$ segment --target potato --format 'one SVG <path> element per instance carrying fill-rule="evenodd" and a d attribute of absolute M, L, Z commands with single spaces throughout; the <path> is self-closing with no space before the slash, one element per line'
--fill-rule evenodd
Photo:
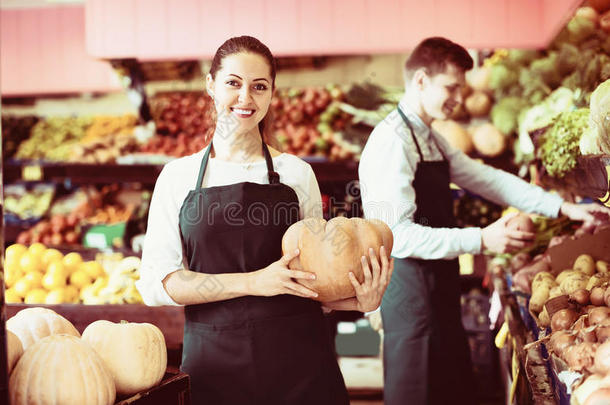
<path fill-rule="evenodd" d="M 606 282 L 610 281 L 610 274 L 608 273 L 597 273 L 593 275 L 589 278 L 589 280 L 586 289 L 590 291 L 595 287 L 599 287 L 600 286 Z"/>
<path fill-rule="evenodd" d="M 545 306 L 543 309 L 540 313 L 538 318 L 540 322 L 540 326 L 544 327 L 548 327 L 551 323 L 551 320 Z"/>
<path fill-rule="evenodd" d="M 551 299 L 564 294 L 559 285 L 556 285 L 550 290 L 549 295 L 549 299 Z"/>
<path fill-rule="evenodd" d="M 558 274 L 555 281 L 559 284 L 561 284 L 564 279 L 569 275 L 579 273 L 576 271 L 571 269 L 567 269 Z"/>
<path fill-rule="evenodd" d="M 601 260 L 600 260 L 596 262 L 596 269 L 598 273 L 608 273 L 609 271 L 609 267 L 608 262 Z"/>
<path fill-rule="evenodd" d="M 537 314 L 541 312 L 544 304 L 545 304 L 549 297 L 551 285 L 546 283 L 539 286 L 533 293 L 530 299 L 529 305 L 529 309 L 533 312 Z"/>
<path fill-rule="evenodd" d="M 561 289 L 564 294 L 570 294 L 577 290 L 581 289 L 585 289 L 589 281 L 589 277 L 585 274 L 580 272 L 575 272 L 577 273 L 566 276 L 560 284 Z"/>
<path fill-rule="evenodd" d="M 595 272 L 595 261 L 591 256 L 586 254 L 581 254 L 583 255 L 578 256 L 574 263 L 573 268 L 574 270 L 583 272 L 589 276 L 593 275 Z"/>
<path fill-rule="evenodd" d="M 535 276 L 532 282 L 532 286 L 531 288 L 533 293 L 536 291 L 539 286 L 545 283 L 555 283 L 555 279 L 553 275 L 548 272 L 544 271 L 535 275 Z"/>

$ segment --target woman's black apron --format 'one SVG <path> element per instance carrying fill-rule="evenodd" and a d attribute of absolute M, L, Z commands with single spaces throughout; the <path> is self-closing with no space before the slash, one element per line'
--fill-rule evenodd
<path fill-rule="evenodd" d="M 474 389 L 470 353 L 461 319 L 459 266 L 457 260 L 428 260 L 395 258 L 393 275 L 381 305 L 381 311 L 384 330 L 384 401 L 385 405 L 426 404 L 474 404 Z M 414 221 L 420 225 L 438 228 L 443 227 L 456 228 L 450 186 L 450 173 L 448 161 L 425 161 L 410 122 L 399 107 L 398 112 L 408 127 L 420 157 L 413 183 L 416 195 Z"/>
<path fill-rule="evenodd" d="M 312 300 L 290 295 L 280 295 L 271 297 L 248 296 L 202 304 L 186 306 L 183 353 L 181 369 L 191 376 L 192 403 L 200 405 L 293 404 L 348 404 L 347 392 L 338 365 L 331 348 L 320 304 Z M 218 294 L 224 287 L 213 274 L 249 272 L 261 269 L 282 257 L 281 246 L 282 236 L 288 227 L 299 219 L 299 202 L 295 190 L 280 182 L 267 147 L 263 142 L 263 151 L 268 170 L 269 184 L 259 184 L 248 182 L 205 188 L 201 187 L 210 153 L 210 145 L 203 156 L 195 189 L 189 192 L 180 210 L 180 227 L 185 255 L 190 270 L 210 274 L 206 281 L 195 287 L 204 296 Z"/>

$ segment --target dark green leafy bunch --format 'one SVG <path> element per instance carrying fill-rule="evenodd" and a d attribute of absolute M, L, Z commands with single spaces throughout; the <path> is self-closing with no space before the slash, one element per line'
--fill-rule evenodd
<path fill-rule="evenodd" d="M 582 108 L 576 110 L 562 113 L 557 117 L 552 126 L 543 136 L 539 153 L 543 164 L 549 175 L 558 178 L 562 178 L 568 172 L 576 166 L 578 156 L 580 156 L 579 143 L 581 137 L 588 127 L 589 108 Z"/>

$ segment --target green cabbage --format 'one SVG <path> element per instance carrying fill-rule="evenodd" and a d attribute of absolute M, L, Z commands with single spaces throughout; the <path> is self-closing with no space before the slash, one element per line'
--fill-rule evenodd
<path fill-rule="evenodd" d="M 588 127 L 589 113 L 589 108 L 582 108 L 577 110 L 562 113 L 558 116 L 553 125 L 543 136 L 541 146 L 539 153 L 543 164 L 548 174 L 554 177 L 561 178 L 576 166 L 578 156 L 580 155 L 579 146 L 580 139 Z"/>

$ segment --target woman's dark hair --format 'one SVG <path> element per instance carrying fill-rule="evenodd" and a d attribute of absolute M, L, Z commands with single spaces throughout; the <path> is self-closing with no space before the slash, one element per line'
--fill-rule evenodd
<path fill-rule="evenodd" d="M 459 69 L 466 71 L 470 70 L 473 66 L 473 60 L 464 47 L 445 38 L 439 37 L 432 37 L 424 40 L 415 48 L 407 60 L 405 65 L 406 75 L 410 79 L 415 71 L 424 67 L 429 75 L 433 75 L 444 72 L 450 63 Z"/>
<path fill-rule="evenodd" d="M 270 74 L 272 81 L 272 89 L 275 89 L 276 67 L 276 61 L 268 47 L 254 37 L 248 36 L 241 36 L 237 37 L 233 37 L 224 42 L 218 49 L 213 57 L 209 73 L 214 80 L 217 72 L 221 67 L 223 59 L 228 56 L 242 52 L 256 54 L 261 56 L 268 62 L 270 70 Z M 264 142 L 272 146 L 277 149 L 281 148 L 280 144 L 272 133 L 272 112 L 271 108 L 259 124 L 259 130 L 263 138 Z"/>

